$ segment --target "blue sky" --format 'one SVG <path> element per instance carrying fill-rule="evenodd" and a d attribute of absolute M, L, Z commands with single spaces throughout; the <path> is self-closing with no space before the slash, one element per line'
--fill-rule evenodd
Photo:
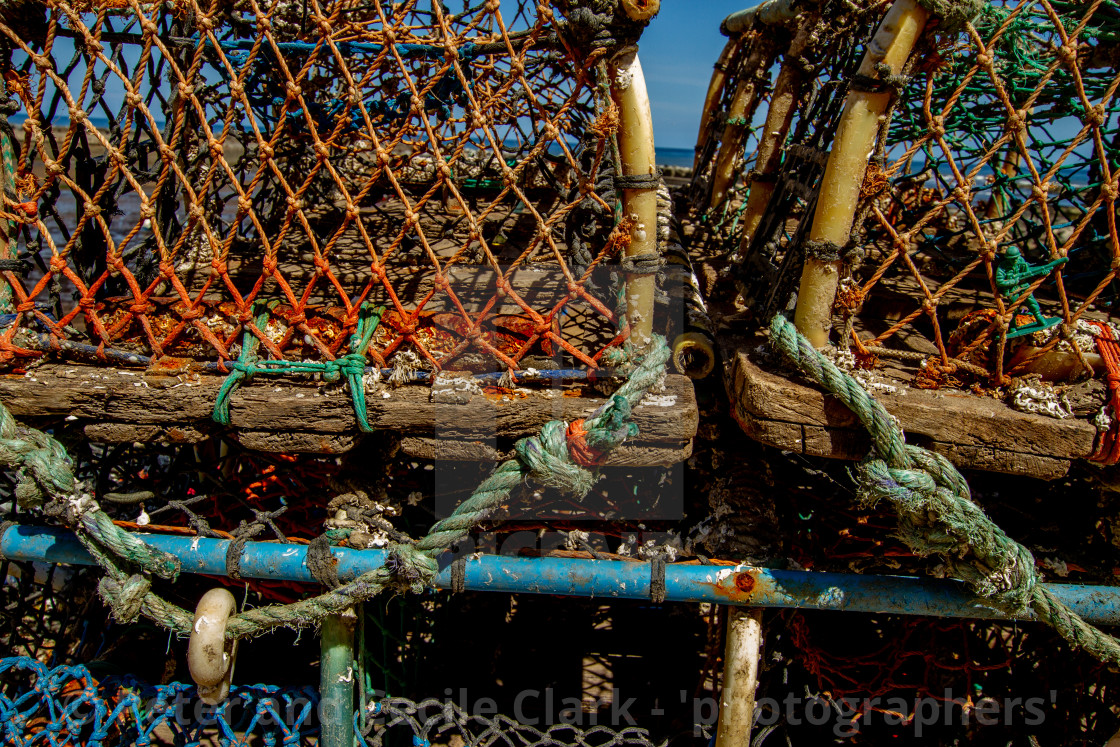
<path fill-rule="evenodd" d="M 695 144 L 701 108 L 714 65 L 727 39 L 719 33 L 719 24 L 730 13 L 757 4 L 756 0 L 662 0 L 661 11 L 649 24 L 639 43 L 640 56 L 650 95 L 657 147 L 692 148 Z"/>

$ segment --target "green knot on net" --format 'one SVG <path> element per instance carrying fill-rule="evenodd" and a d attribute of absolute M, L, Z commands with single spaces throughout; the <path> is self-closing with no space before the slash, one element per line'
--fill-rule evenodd
<path fill-rule="evenodd" d="M 545 424 L 538 435 L 521 439 L 515 446 L 517 457 L 527 474 L 543 485 L 583 497 L 589 492 L 596 478 L 587 467 L 596 465 L 605 453 L 615 448 L 628 438 L 638 435 L 638 426 L 632 421 L 632 411 L 644 394 L 661 382 L 671 352 L 663 337 L 656 335 L 641 360 L 622 387 L 588 418 L 571 424 L 560 421 L 551 421 Z"/>
<path fill-rule="evenodd" d="M 626 398 L 617 394 L 613 396 L 584 422 L 583 426 L 586 431 L 585 442 L 591 449 L 601 452 L 606 452 L 616 447 L 629 438 L 637 436 L 639 432 L 638 425 L 632 421 L 632 406 Z"/>
<path fill-rule="evenodd" d="M 366 364 L 366 351 L 385 311 L 385 306 L 374 306 L 367 301 L 361 306 L 355 332 L 349 340 L 350 352 L 333 360 L 325 361 L 292 361 L 280 359 L 259 360 L 260 337 L 255 333 L 263 329 L 269 319 L 269 308 L 264 304 L 259 304 L 252 327 L 245 330 L 241 352 L 237 360 L 228 364 L 230 371 L 217 394 L 212 417 L 218 423 L 227 426 L 231 423 L 229 408 L 232 395 L 247 379 L 260 374 L 285 375 L 319 375 L 325 382 L 332 383 L 345 379 L 348 384 L 358 425 L 362 432 L 372 432 L 368 419 L 364 380 Z"/>
<path fill-rule="evenodd" d="M 390 546 L 385 563 L 385 569 L 391 578 L 386 585 L 403 590 L 419 593 L 434 585 L 434 580 L 439 571 L 439 566 L 432 548 L 420 551 L 415 544 L 405 543 L 396 543 Z"/>
<path fill-rule="evenodd" d="M 1006 535 L 972 500 L 967 482 L 945 457 L 905 442 L 903 431 L 894 418 L 857 381 L 822 355 L 781 313 L 770 321 L 770 341 L 804 375 L 823 387 L 854 412 L 872 437 L 872 451 L 855 470 L 861 499 L 869 506 L 886 499 L 899 515 L 899 536 L 917 556 L 942 555 L 952 577 L 964 582 L 978 596 L 1013 614 L 1031 610 L 1039 620 L 1051 625 L 1065 640 L 1102 660 L 1120 663 L 1120 642 L 1091 626 L 1040 585 L 1031 551 Z"/>
<path fill-rule="evenodd" d="M 518 459 L 532 478 L 541 485 L 576 495 L 583 499 L 591 489 L 595 480 L 594 475 L 583 466 L 572 461 L 567 438 L 568 424 L 562 421 L 550 421 L 544 425 L 538 435 L 520 439 L 514 446 Z"/>
<path fill-rule="evenodd" d="M 72 463 L 62 444 L 48 434 L 18 424 L 6 407 L 0 406 L 0 462 L 15 470 L 17 478 L 15 496 L 22 507 L 43 507 L 44 512 L 65 522 L 73 528 L 88 549 L 95 543 L 99 549 L 107 549 L 127 561 L 136 563 L 165 578 L 174 579 L 179 571 L 179 561 L 174 556 L 149 546 L 137 537 L 116 526 L 88 495 L 84 495 L 73 471 Z"/>
<path fill-rule="evenodd" d="M 180 571 L 180 562 L 176 556 L 148 545 L 137 535 L 124 530 L 116 525 L 108 515 L 99 509 L 85 512 L 78 518 L 78 527 L 103 548 L 111 551 L 113 555 L 129 563 L 136 564 L 150 573 L 172 581 L 176 579 Z"/>

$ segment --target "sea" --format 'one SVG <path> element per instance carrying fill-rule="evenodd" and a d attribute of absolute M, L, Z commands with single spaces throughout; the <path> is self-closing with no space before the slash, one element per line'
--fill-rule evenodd
<path fill-rule="evenodd" d="M 694 154 L 694 150 L 690 148 L 655 147 L 655 158 L 658 166 L 682 167 L 691 168 L 693 164 Z"/>

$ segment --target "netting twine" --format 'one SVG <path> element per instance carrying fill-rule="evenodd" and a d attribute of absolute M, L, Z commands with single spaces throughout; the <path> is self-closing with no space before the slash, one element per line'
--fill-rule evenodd
<path fill-rule="evenodd" d="M 1038 619 L 1051 626 L 1068 642 L 1107 662 L 1120 663 L 1120 642 L 1089 624 L 1039 583 L 1034 558 L 1028 549 L 1006 535 L 972 500 L 966 480 L 946 458 L 931 451 L 905 443 L 903 430 L 889 413 L 856 380 L 829 361 L 780 313 L 770 323 L 771 343 L 804 374 L 832 394 L 853 411 L 872 437 L 872 450 L 856 470 L 862 500 L 869 505 L 887 499 L 899 516 L 899 537 L 919 556 L 938 554 L 944 558 L 949 575 L 966 583 L 975 594 L 1014 614 L 1032 610 Z"/>

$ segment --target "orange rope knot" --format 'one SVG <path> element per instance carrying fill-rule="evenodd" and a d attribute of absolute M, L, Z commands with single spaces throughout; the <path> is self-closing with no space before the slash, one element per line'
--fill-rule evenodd
<path fill-rule="evenodd" d="M 866 294 L 862 286 L 854 282 L 843 282 L 839 284 L 836 294 L 835 304 L 848 311 L 858 311 L 863 303 Z"/>
<path fill-rule="evenodd" d="M 30 74 L 19 75 L 15 70 L 9 69 L 4 71 L 3 77 L 5 85 L 9 93 L 18 96 L 28 91 L 28 82 Z"/>
<path fill-rule="evenodd" d="M 963 384 L 955 375 L 959 367 L 954 363 L 943 363 L 939 357 L 934 356 L 925 360 L 919 371 L 915 376 L 913 386 L 920 389 L 939 389 L 945 386 L 953 388 L 960 388 Z"/>
<path fill-rule="evenodd" d="M 993 339 L 994 325 L 999 313 L 994 309 L 983 309 L 969 312 L 961 320 L 956 328 L 950 335 L 946 345 L 946 350 L 949 356 L 987 368 L 989 350 Z"/>
<path fill-rule="evenodd" d="M 853 331 L 852 336 L 855 350 L 853 354 L 857 365 L 859 368 L 867 370 L 874 368 L 880 365 L 880 359 L 866 347 L 855 331 Z"/>
<path fill-rule="evenodd" d="M 872 197 L 878 195 L 886 190 L 890 184 L 886 174 L 881 167 L 874 163 L 870 163 L 866 171 L 864 179 L 860 188 L 860 194 L 862 198 Z"/>
<path fill-rule="evenodd" d="M 1110 326 L 1104 323 L 1090 320 L 1089 323 L 1097 327 L 1099 334 L 1094 336 L 1095 344 L 1106 366 L 1107 371 L 1106 380 L 1109 391 L 1109 398 L 1106 404 L 1107 413 L 1111 420 L 1107 430 L 1101 433 L 1096 451 L 1089 457 L 1091 461 L 1112 465 L 1120 461 L 1120 343 L 1116 339 Z"/>
<path fill-rule="evenodd" d="M 619 110 L 616 104 L 611 101 L 606 108 L 596 119 L 590 126 L 591 131 L 603 139 L 613 134 L 618 132 L 620 125 L 620 119 Z"/>
<path fill-rule="evenodd" d="M 623 249 L 629 246 L 632 240 L 632 232 L 636 224 L 636 220 L 628 216 L 623 218 L 613 230 L 607 240 L 605 251 L 606 256 L 612 255 L 620 249 Z"/>
<path fill-rule="evenodd" d="M 584 427 L 584 419 L 578 419 L 568 424 L 566 436 L 569 454 L 573 462 L 582 466 L 593 466 L 599 464 L 603 455 L 602 451 L 591 446 L 586 441 L 587 431 Z"/>
<path fill-rule="evenodd" d="M 18 203 L 14 206 L 18 213 L 22 213 L 21 218 L 26 221 L 31 222 L 38 220 L 38 206 L 36 201 L 26 201 L 26 202 Z"/>
<path fill-rule="evenodd" d="M 26 194 L 31 194 L 36 192 L 38 188 L 38 181 L 34 174 L 28 173 L 18 173 L 15 178 L 15 186 L 17 193 L 21 195 Z"/>

